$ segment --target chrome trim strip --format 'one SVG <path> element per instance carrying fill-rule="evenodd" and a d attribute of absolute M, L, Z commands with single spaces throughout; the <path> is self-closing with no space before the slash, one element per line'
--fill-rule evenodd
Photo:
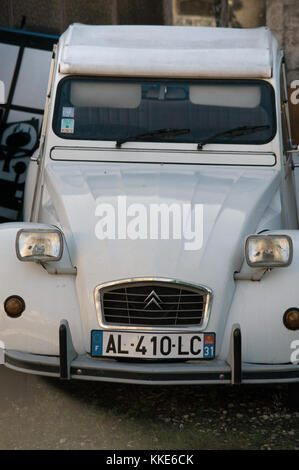
<path fill-rule="evenodd" d="M 277 163 L 277 157 L 274 152 L 266 151 L 242 151 L 204 150 L 200 151 L 196 150 L 161 149 L 145 148 L 133 148 L 117 149 L 110 147 L 92 147 L 88 148 L 80 147 L 61 147 L 55 146 L 50 149 L 50 159 L 53 161 L 59 161 L 70 162 L 68 161 L 86 162 L 136 164 L 158 164 L 163 163 L 171 165 L 187 165 L 226 166 L 224 167 L 233 166 L 242 167 L 244 166 L 269 168 L 275 167 Z M 239 155 L 251 157 L 253 155 L 257 155 L 267 157 L 272 157 L 272 162 L 266 162 L 253 163 L 249 160 L 244 162 L 225 162 L 202 161 L 202 157 L 214 156 L 213 155 L 219 156 L 228 155 L 235 156 Z M 54 150 L 73 150 L 90 151 L 90 155 L 94 151 L 103 153 L 105 157 L 97 159 L 92 158 L 88 159 L 84 158 L 63 158 L 53 156 Z M 124 157 L 126 153 L 136 154 L 141 153 L 147 158 L 147 153 L 152 154 L 157 154 L 157 160 L 154 156 L 153 160 L 137 159 L 138 155 L 134 158 Z M 189 161 L 172 161 L 171 157 L 175 158 L 184 154 L 188 156 L 185 158 L 196 159 Z M 108 158 L 106 152 L 112 152 L 119 157 L 112 156 Z M 165 159 L 166 155 L 169 158 Z"/>
<path fill-rule="evenodd" d="M 144 277 L 140 278 L 134 278 L 119 280 L 98 285 L 94 291 L 94 297 L 98 321 L 100 328 L 105 330 L 118 331 L 132 331 L 175 332 L 197 332 L 205 330 L 208 324 L 211 308 L 213 294 L 211 289 L 203 285 L 198 285 L 173 279 L 156 277 Z M 149 282 L 157 283 L 155 285 L 176 284 L 179 286 L 193 289 L 196 291 L 202 291 L 206 297 L 206 301 L 203 313 L 202 321 L 200 325 L 188 326 L 182 326 L 178 327 L 174 326 L 141 326 L 119 325 L 115 325 L 106 324 L 102 316 L 102 299 L 98 300 L 98 295 L 100 295 L 100 291 L 112 287 L 121 287 L 122 285 L 135 283 L 141 285 Z"/>
<path fill-rule="evenodd" d="M 210 154 L 230 154 L 237 155 L 241 154 L 244 155 L 261 155 L 276 156 L 273 151 L 267 151 L 263 150 L 259 151 L 243 150 L 206 150 L 206 149 L 199 151 L 195 149 L 163 148 L 136 148 L 132 148 L 128 147 L 119 149 L 115 147 L 115 143 L 113 147 L 107 146 L 92 147 L 72 146 L 53 146 L 50 150 L 50 154 L 54 151 L 57 150 L 71 151 L 71 150 L 94 151 L 112 151 L 119 152 L 120 150 L 124 152 L 141 152 L 174 153 L 194 153 L 195 155 Z M 195 143 L 190 145 L 196 145 Z M 51 155 L 50 158 L 53 159 Z"/>

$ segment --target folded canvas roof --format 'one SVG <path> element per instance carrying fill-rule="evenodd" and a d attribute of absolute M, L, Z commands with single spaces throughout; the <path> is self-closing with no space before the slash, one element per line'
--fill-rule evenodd
<path fill-rule="evenodd" d="M 272 74 L 273 50 L 277 43 L 267 27 L 248 29 L 201 27 L 175 26 L 100 26 L 77 24 L 75 23 L 68 28 L 61 38 L 60 73 L 65 74 L 76 74 L 126 76 L 204 77 L 213 78 L 222 77 L 243 78 L 247 77 L 264 78 L 270 78 Z"/>

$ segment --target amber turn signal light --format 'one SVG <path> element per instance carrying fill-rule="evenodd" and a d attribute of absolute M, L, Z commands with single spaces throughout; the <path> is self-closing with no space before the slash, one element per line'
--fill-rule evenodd
<path fill-rule="evenodd" d="M 25 303 L 23 299 L 19 296 L 15 295 L 16 296 L 11 296 L 6 299 L 4 303 L 4 308 L 7 315 L 13 318 L 17 318 L 18 317 L 22 314 L 25 309 Z"/>
<path fill-rule="evenodd" d="M 283 322 L 286 327 L 287 328 L 291 330 L 295 330 L 299 329 L 299 309 L 297 308 L 289 308 L 285 313 L 283 318 Z"/>

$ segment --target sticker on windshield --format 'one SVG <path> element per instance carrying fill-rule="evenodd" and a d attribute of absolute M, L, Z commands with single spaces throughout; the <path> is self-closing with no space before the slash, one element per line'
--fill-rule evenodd
<path fill-rule="evenodd" d="M 62 110 L 62 117 L 69 118 L 74 118 L 74 107 L 63 107 Z"/>
<path fill-rule="evenodd" d="M 62 118 L 61 123 L 61 133 L 74 133 L 74 119 L 66 118 Z"/>

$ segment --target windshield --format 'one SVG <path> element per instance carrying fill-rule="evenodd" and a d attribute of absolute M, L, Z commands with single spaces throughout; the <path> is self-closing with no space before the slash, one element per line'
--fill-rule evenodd
<path fill-rule="evenodd" d="M 190 80 L 112 79 L 92 77 L 67 77 L 60 82 L 57 93 L 53 124 L 54 132 L 60 137 L 67 139 L 111 141 L 121 142 L 134 141 L 200 143 L 211 136 L 215 136 L 212 142 L 238 144 L 263 144 L 272 140 L 276 132 L 275 102 L 273 87 L 263 80 Z M 255 131 L 235 134 L 224 134 L 228 129 L 256 127 Z"/>

